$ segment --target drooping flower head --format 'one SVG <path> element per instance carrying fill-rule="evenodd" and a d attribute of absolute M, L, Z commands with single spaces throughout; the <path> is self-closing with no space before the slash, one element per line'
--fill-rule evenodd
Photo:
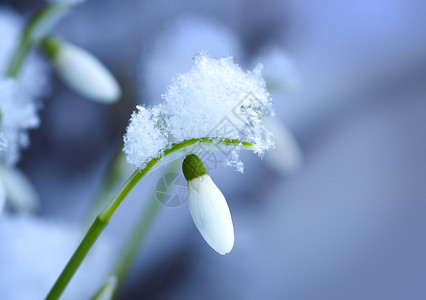
<path fill-rule="evenodd" d="M 163 103 L 153 107 L 140 107 L 132 116 L 124 138 L 125 144 L 124 150 L 127 155 L 128 162 L 140 168 L 144 167 L 148 161 L 156 157 L 161 157 L 167 147 L 171 147 L 175 143 L 181 143 L 188 140 L 195 139 L 209 138 L 213 140 L 212 147 L 218 151 L 223 150 L 221 140 L 226 139 L 232 139 L 248 142 L 255 145 L 253 150 L 261 155 L 266 150 L 273 147 L 272 135 L 265 129 L 262 120 L 265 116 L 273 114 L 270 96 L 266 89 L 261 73 L 262 66 L 257 67 L 252 71 L 244 72 L 230 57 L 215 59 L 204 52 L 194 58 L 194 64 L 190 71 L 178 75 L 173 79 L 166 93 L 163 97 Z M 238 157 L 238 151 L 242 145 L 232 145 L 232 149 L 228 149 L 227 165 L 235 166 L 241 172 L 244 168 Z M 195 149 L 187 149 L 186 155 Z"/>
<path fill-rule="evenodd" d="M 121 89 L 117 81 L 109 70 L 92 54 L 84 49 L 70 43 L 64 41 L 58 38 L 48 36 L 41 40 L 41 48 L 48 58 L 65 84 L 78 93 L 90 99 L 103 103 L 115 103 L 121 96 Z"/>
<path fill-rule="evenodd" d="M 205 240 L 214 250 L 223 255 L 228 253 L 232 250 L 234 243 L 234 233 L 232 220 L 229 208 L 226 201 L 225 197 L 207 173 L 206 167 L 198 156 L 191 154 L 184 159 L 182 166 L 182 171 L 188 183 L 188 200 L 191 215 L 197 228 Z"/>

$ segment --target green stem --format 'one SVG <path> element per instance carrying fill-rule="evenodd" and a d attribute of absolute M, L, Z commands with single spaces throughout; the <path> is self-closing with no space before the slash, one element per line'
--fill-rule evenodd
<path fill-rule="evenodd" d="M 124 283 L 134 261 L 146 237 L 147 233 L 153 222 L 161 205 L 169 190 L 170 185 L 168 185 L 165 190 L 160 193 L 153 193 L 148 203 L 144 208 L 132 232 L 125 245 L 124 250 L 114 268 L 113 274 L 118 281 L 116 292 L 118 291 Z M 176 172 L 178 168 L 178 164 L 171 163 L 164 172 L 163 175 Z"/>
<path fill-rule="evenodd" d="M 22 32 L 18 46 L 14 52 L 7 70 L 7 76 L 12 77 L 17 77 L 27 56 L 33 45 L 39 41 L 39 40 L 50 27 L 58 20 L 62 13 L 64 13 L 70 8 L 78 2 L 71 3 L 61 2 L 54 2 L 47 5 L 37 12 L 27 23 Z"/>
<path fill-rule="evenodd" d="M 123 185 L 113 198 L 98 216 L 69 261 L 48 294 L 45 300 L 59 299 L 59 298 L 73 276 L 89 251 L 108 223 L 113 214 L 129 193 L 144 176 L 164 157 L 184 148 L 198 143 L 203 144 L 219 143 L 225 145 L 242 145 L 251 148 L 255 146 L 250 143 L 232 139 L 198 138 L 200 139 L 192 139 L 171 145 L 170 147 L 166 149 L 161 157 L 157 157 L 150 160 L 143 169 L 137 169 Z"/>

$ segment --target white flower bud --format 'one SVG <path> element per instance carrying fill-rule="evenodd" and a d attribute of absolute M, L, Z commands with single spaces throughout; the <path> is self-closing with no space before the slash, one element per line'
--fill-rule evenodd
<path fill-rule="evenodd" d="M 1 181 L 0 182 L 0 216 L 4 208 L 6 200 L 6 195 L 4 187 Z"/>
<path fill-rule="evenodd" d="M 121 96 L 121 90 L 119 84 L 111 73 L 95 56 L 83 49 L 71 44 L 51 37 L 48 37 L 42 40 L 41 47 L 48 57 L 52 61 L 53 65 L 61 78 L 68 86 L 77 92 L 90 99 L 104 103 L 115 103 Z"/>
<path fill-rule="evenodd" d="M 190 211 L 196 226 L 205 240 L 214 250 L 223 255 L 228 253 L 232 250 L 234 243 L 234 230 L 230 211 L 225 198 L 221 192 L 211 179 L 209 175 L 206 174 L 188 181 L 188 199 Z"/>
<path fill-rule="evenodd" d="M 0 183 L 4 189 L 5 197 L 7 200 L 9 206 L 19 211 L 32 211 L 38 207 L 39 201 L 38 195 L 30 180 L 26 177 L 24 173 L 19 170 L 15 168 L 9 168 L 0 166 Z"/>
<path fill-rule="evenodd" d="M 274 118 L 266 118 L 264 121 L 266 128 L 271 131 L 274 137 L 275 144 L 275 148 L 265 153 L 264 160 L 267 165 L 275 171 L 281 174 L 291 174 L 299 170 L 303 162 L 303 155 L 298 143 L 290 130 L 278 120 Z"/>
<path fill-rule="evenodd" d="M 188 199 L 190 211 L 196 226 L 205 240 L 214 250 L 223 255 L 230 252 L 233 247 L 234 241 L 234 233 L 231 215 L 225 198 L 218 188 L 207 173 L 205 166 L 200 158 L 194 154 L 186 156 L 182 164 L 182 168 L 185 178 L 188 182 Z"/>

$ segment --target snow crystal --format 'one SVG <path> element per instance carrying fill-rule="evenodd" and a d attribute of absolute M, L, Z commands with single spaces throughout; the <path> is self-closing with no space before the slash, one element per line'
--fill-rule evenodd
<path fill-rule="evenodd" d="M 127 158 L 128 162 L 139 167 L 144 167 L 148 159 L 153 157 L 157 157 L 161 155 L 163 150 L 168 144 L 167 132 L 164 127 L 163 118 L 161 115 L 161 106 L 157 106 L 147 109 L 141 106 L 138 106 L 138 111 L 133 113 L 124 139 L 125 144 L 124 151 L 129 154 Z"/>
<path fill-rule="evenodd" d="M 176 76 L 163 97 L 164 103 L 155 107 L 141 109 L 133 114 L 124 139 L 125 143 L 124 151 L 126 152 L 128 161 L 138 167 L 144 167 L 147 162 L 154 157 L 161 156 L 162 150 L 173 142 L 177 143 L 190 139 L 207 137 L 220 139 L 225 138 L 237 139 L 255 144 L 255 151 L 261 155 L 268 149 L 273 147 L 272 135 L 264 127 L 262 119 L 273 114 L 270 96 L 266 90 L 264 81 L 261 74 L 261 66 L 256 67 L 253 71 L 244 72 L 230 57 L 215 59 L 204 53 L 194 57 L 194 65 L 190 71 Z M 238 146 L 228 156 L 227 165 L 235 166 L 241 172 L 243 167 L 238 158 Z"/>
<path fill-rule="evenodd" d="M 0 162 L 10 165 L 14 165 L 19 159 L 20 153 L 20 149 L 28 146 L 29 140 L 27 130 L 39 126 L 39 120 L 37 114 L 37 105 L 23 90 L 20 84 L 15 79 L 9 78 L 7 79 L 0 79 L 0 109 L 2 114 L 0 131 L 1 135 L 0 140 Z"/>

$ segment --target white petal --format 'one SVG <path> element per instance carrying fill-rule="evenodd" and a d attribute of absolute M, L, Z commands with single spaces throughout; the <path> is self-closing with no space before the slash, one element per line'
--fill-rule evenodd
<path fill-rule="evenodd" d="M 209 175 L 203 175 L 188 182 L 188 187 L 189 191 L 188 198 L 190 211 L 196 226 L 203 237 L 206 241 L 214 250 L 223 255 L 230 252 L 233 247 L 234 241 L 234 233 L 231 215 L 225 198 L 221 192 L 211 179 Z"/>
<path fill-rule="evenodd" d="M 20 211 L 29 211 L 33 210 L 38 207 L 39 202 L 38 195 L 30 180 L 26 177 L 24 173 L 17 169 L 13 168 L 0 167 L 0 176 L 2 180 L 7 196 L 8 204 L 12 207 Z"/>
<path fill-rule="evenodd" d="M 107 68 L 94 56 L 88 52 L 76 46 L 66 43 L 61 43 L 61 48 L 54 60 L 54 64 L 61 78 L 72 88 L 86 97 L 103 103 L 112 103 L 117 101 L 121 95 L 121 90 L 116 80 Z"/>
<path fill-rule="evenodd" d="M 6 194 L 3 183 L 2 183 L 1 179 L 2 179 L 0 174 L 0 216 L 4 208 L 6 200 Z"/>
<path fill-rule="evenodd" d="M 298 143 L 289 129 L 285 126 L 276 118 L 268 118 L 264 120 L 266 128 L 271 131 L 274 137 L 275 148 L 265 153 L 264 159 L 268 166 L 279 173 L 287 174 L 292 173 L 298 170 L 302 164 L 303 156 Z"/>

